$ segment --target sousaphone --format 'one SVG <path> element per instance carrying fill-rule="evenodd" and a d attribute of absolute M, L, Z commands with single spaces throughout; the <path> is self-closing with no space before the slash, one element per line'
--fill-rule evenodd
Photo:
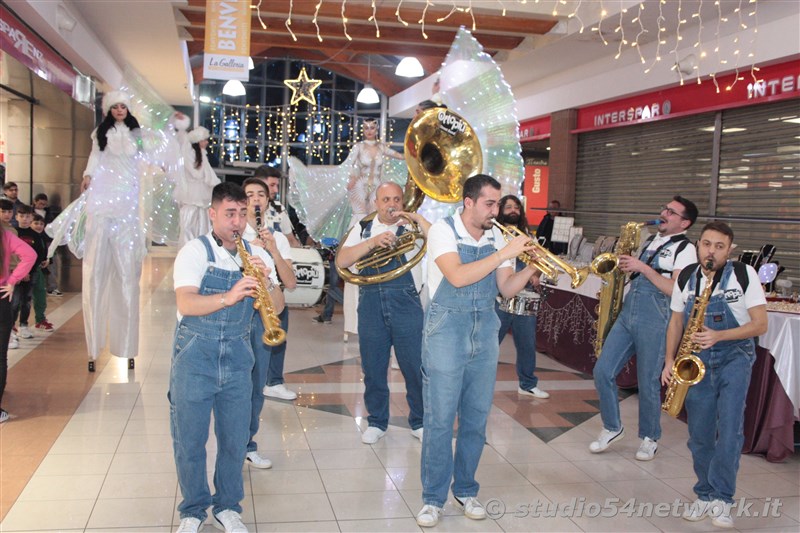
<path fill-rule="evenodd" d="M 415 213 L 426 196 L 443 203 L 455 203 L 462 199 L 463 184 L 468 178 L 482 171 L 482 152 L 476 132 L 459 114 L 444 108 L 432 108 L 422 112 L 410 123 L 404 141 L 406 162 L 409 170 L 409 178 L 404 191 L 404 210 Z M 358 285 L 364 285 L 394 280 L 408 272 L 420 262 L 426 251 L 426 239 L 418 226 L 411 221 L 411 227 L 401 235 L 391 249 L 378 248 L 354 264 L 357 269 L 386 266 L 392 259 L 417 249 L 415 255 L 402 265 L 392 270 L 368 275 L 357 274 L 345 268 L 335 267 L 345 281 Z M 373 212 L 362 220 L 367 221 L 375 218 L 378 212 Z M 358 223 L 342 238 L 345 243 L 350 232 L 355 228 L 361 229 Z"/>

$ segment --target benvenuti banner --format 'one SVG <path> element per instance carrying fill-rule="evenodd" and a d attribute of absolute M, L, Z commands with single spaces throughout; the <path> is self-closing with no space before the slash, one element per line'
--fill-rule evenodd
<path fill-rule="evenodd" d="M 229 80 L 234 79 L 247 81 L 249 77 L 248 60 L 250 53 L 250 29 L 251 25 L 250 0 L 206 0 L 206 22 L 203 77 L 210 79 L 220 79 Z"/>

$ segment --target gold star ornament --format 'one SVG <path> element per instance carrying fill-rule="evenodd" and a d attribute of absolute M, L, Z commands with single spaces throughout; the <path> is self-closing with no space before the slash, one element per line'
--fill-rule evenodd
<path fill-rule="evenodd" d="M 308 78 L 305 68 L 303 67 L 297 79 L 290 79 L 284 80 L 284 84 L 290 88 L 293 92 L 290 103 L 292 105 L 297 104 L 300 100 L 304 100 L 313 105 L 316 105 L 316 101 L 314 91 L 321 85 L 322 81 Z"/>

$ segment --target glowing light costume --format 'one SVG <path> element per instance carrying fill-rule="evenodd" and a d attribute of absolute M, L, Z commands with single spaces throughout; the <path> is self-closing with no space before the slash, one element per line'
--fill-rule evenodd
<path fill-rule="evenodd" d="M 209 134 L 208 130 L 202 127 L 198 127 L 187 134 L 181 148 L 183 157 L 183 172 L 179 173 L 174 195 L 175 201 L 179 204 L 180 214 L 180 227 L 179 248 L 187 242 L 211 231 L 211 225 L 208 213 L 211 201 L 212 190 L 220 181 L 208 161 L 206 150 L 201 149 L 201 163 L 199 168 L 195 165 L 196 155 L 192 145 L 208 138 Z M 180 123 L 175 126 L 181 128 Z"/>

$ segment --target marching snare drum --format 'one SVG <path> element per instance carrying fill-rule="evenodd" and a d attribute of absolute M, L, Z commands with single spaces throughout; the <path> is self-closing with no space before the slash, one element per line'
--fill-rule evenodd
<path fill-rule="evenodd" d="M 509 298 L 498 297 L 499 306 L 502 311 L 511 314 L 523 316 L 535 316 L 539 309 L 541 298 L 540 294 L 532 291 L 522 290 L 516 296 Z"/>
<path fill-rule="evenodd" d="M 322 295 L 326 274 L 326 267 L 319 252 L 314 248 L 308 247 L 291 248 L 293 267 L 297 281 L 297 287 L 293 290 L 286 290 L 284 294 L 286 304 L 292 306 L 309 307 L 318 303 Z"/>

